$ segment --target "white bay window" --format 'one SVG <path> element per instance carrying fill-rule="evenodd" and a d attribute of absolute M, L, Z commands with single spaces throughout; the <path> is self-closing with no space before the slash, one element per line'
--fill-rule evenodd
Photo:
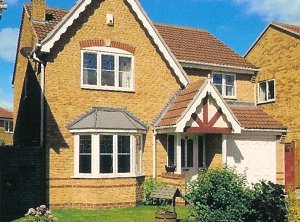
<path fill-rule="evenodd" d="M 82 50 L 82 78 L 81 87 L 84 88 L 97 89 L 110 90 L 129 91 L 133 91 L 133 55 L 125 51 L 119 49 L 103 47 L 96 47 Z"/>
<path fill-rule="evenodd" d="M 142 142 L 142 135 L 113 134 L 97 134 L 87 135 L 81 134 L 83 135 L 75 135 L 75 177 L 82 178 L 91 178 L 116 177 L 137 176 L 141 174 Z"/>

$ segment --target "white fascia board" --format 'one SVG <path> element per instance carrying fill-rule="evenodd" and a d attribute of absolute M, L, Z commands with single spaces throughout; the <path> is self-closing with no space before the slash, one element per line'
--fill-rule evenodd
<path fill-rule="evenodd" d="M 41 51 L 44 52 L 50 52 L 50 51 L 53 46 L 55 42 L 59 40 L 62 34 L 66 32 L 67 28 L 73 24 L 74 20 L 78 18 L 81 12 L 85 11 L 86 6 L 90 4 L 92 0 L 79 0 L 72 8 L 69 12 L 55 27 L 47 36 L 41 43 Z"/>
<path fill-rule="evenodd" d="M 289 131 L 285 129 L 247 129 L 245 128 L 241 130 L 244 132 L 256 132 L 263 133 L 269 135 L 282 135 L 284 133 L 288 133 Z"/>
<path fill-rule="evenodd" d="M 204 63 L 200 62 L 183 60 L 179 60 L 179 61 L 183 67 L 188 68 L 205 69 L 214 71 L 229 72 L 237 73 L 242 74 L 254 74 L 259 71 L 261 70 L 259 69 L 247 68 L 234 66 L 224 65 L 215 64 L 211 63 Z"/>
<path fill-rule="evenodd" d="M 197 107 L 201 104 L 202 101 L 206 96 L 208 92 L 216 102 L 219 107 L 221 108 L 223 113 L 231 124 L 232 125 L 233 133 L 240 134 L 242 129 L 241 125 L 238 121 L 237 119 L 226 104 L 225 102 L 217 91 L 218 90 L 214 87 L 209 78 L 206 85 L 199 95 L 196 96 L 196 98 L 187 109 L 188 110 L 184 113 L 182 118 L 178 123 L 176 128 L 176 132 L 183 132 L 183 130 L 189 120 L 194 112 L 196 112 Z"/>
<path fill-rule="evenodd" d="M 122 134 L 127 133 L 131 134 L 135 133 L 142 134 L 146 134 L 146 130 L 125 130 L 119 129 L 121 130 L 109 129 L 73 129 L 75 130 L 70 130 L 70 133 L 75 134 L 91 134 L 95 133 L 99 134 L 104 133 L 117 133 Z"/>
<path fill-rule="evenodd" d="M 155 128 L 155 130 L 157 133 L 158 134 L 174 133 L 175 133 L 176 128 L 175 128 L 174 124 L 173 126 L 168 126 Z"/>
<path fill-rule="evenodd" d="M 142 7 L 137 1 L 138 0 L 126 0 L 131 6 L 134 11 L 146 29 L 161 52 L 164 56 L 175 73 L 178 77 L 181 83 L 185 86 L 187 86 L 190 82 L 187 75 L 165 42 L 158 32 Z"/>

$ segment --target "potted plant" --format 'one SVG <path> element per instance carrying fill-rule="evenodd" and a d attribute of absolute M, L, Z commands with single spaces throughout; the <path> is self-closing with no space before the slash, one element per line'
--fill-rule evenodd
<path fill-rule="evenodd" d="M 165 169 L 167 173 L 174 173 L 176 169 L 176 166 L 174 165 L 165 165 Z"/>

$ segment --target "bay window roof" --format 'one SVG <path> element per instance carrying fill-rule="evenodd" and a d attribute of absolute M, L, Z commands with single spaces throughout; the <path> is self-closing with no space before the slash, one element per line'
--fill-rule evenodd
<path fill-rule="evenodd" d="M 69 130 L 100 130 L 98 129 L 105 130 L 120 130 L 145 131 L 145 133 L 147 129 L 147 125 L 145 124 L 132 114 L 125 109 L 117 108 L 99 107 L 94 108 L 86 114 L 80 117 L 74 121 L 68 126 Z"/>

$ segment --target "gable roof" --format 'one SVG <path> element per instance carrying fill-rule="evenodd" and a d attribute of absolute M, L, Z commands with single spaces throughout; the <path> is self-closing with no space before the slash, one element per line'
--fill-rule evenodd
<path fill-rule="evenodd" d="M 228 118 L 231 123 L 235 121 L 244 129 L 258 129 L 265 130 L 263 129 L 274 130 L 285 130 L 287 128 L 267 114 L 260 108 L 254 105 L 246 105 L 242 103 L 235 103 L 231 105 L 227 104 L 224 100 L 220 100 L 218 105 L 221 107 L 223 112 Z M 176 127 L 176 125 L 180 123 L 181 119 L 185 116 L 187 112 L 195 102 L 200 93 L 205 90 L 205 86 L 211 81 L 205 81 L 203 80 L 189 85 L 186 89 L 184 89 L 180 92 L 176 98 L 166 110 L 155 126 L 159 129 Z M 214 99 L 218 99 L 215 94 L 211 93 L 215 91 L 220 98 L 222 98 L 217 91 L 213 85 L 210 85 L 213 87 L 213 91 L 210 92 L 213 97 Z"/>
<path fill-rule="evenodd" d="M 104 130 L 123 130 L 146 131 L 148 127 L 143 123 L 136 117 L 125 109 L 112 108 L 104 107 L 98 107 L 91 110 L 91 111 L 74 121 L 68 126 L 69 130 L 95 130 L 99 129 Z"/>
<path fill-rule="evenodd" d="M 5 119 L 13 119 L 13 112 L 10 111 L 6 109 L 0 107 L 0 118 Z"/>
<path fill-rule="evenodd" d="M 267 26 L 258 37 L 255 41 L 250 47 L 245 54 L 244 57 L 246 57 L 259 41 L 270 27 L 275 28 L 280 31 L 288 34 L 292 36 L 296 36 L 299 40 L 300 38 L 300 26 L 288 24 L 286 24 L 278 22 L 270 22 Z"/>
<path fill-rule="evenodd" d="M 216 88 L 212 83 L 210 77 L 208 79 L 196 82 L 189 85 L 179 93 L 177 97 L 173 101 L 166 109 L 160 118 L 154 125 L 158 129 L 174 128 L 176 132 L 181 132 L 185 129 L 186 124 L 190 119 L 192 115 L 196 110 L 203 100 L 209 93 L 217 104 L 222 110 L 222 112 L 226 117 L 228 121 L 232 126 L 232 131 L 235 133 L 240 133 L 241 129 L 241 125 L 238 120 L 233 114 L 224 100 Z"/>
<path fill-rule="evenodd" d="M 257 67 L 246 60 L 211 34 L 208 31 L 194 28 L 162 24 L 157 24 L 156 22 L 155 26 L 173 53 L 180 62 L 190 62 L 195 63 L 225 66 L 231 67 L 242 68 L 257 69 Z"/>

